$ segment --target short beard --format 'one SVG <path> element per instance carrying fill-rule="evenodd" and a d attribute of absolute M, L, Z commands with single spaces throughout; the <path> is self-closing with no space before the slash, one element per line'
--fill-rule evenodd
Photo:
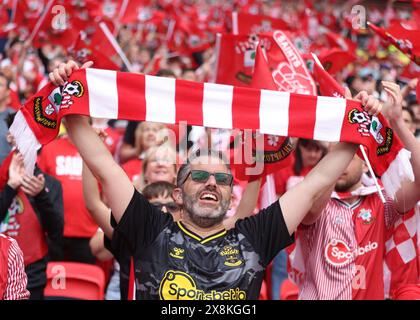
<path fill-rule="evenodd" d="M 360 181 L 360 177 L 354 177 L 353 179 L 349 179 L 344 182 L 340 183 L 336 183 L 335 187 L 335 191 L 338 192 L 346 192 L 351 190 L 353 186 L 354 186 Z"/>
<path fill-rule="evenodd" d="M 209 228 L 219 224 L 223 221 L 228 209 L 229 205 L 229 201 L 222 200 L 218 209 L 219 213 L 215 216 L 210 217 L 201 215 L 196 213 L 201 208 L 197 208 L 197 200 L 193 197 L 188 195 L 183 192 L 183 196 L 184 210 L 187 214 L 189 218 L 193 223 L 201 228 Z"/>

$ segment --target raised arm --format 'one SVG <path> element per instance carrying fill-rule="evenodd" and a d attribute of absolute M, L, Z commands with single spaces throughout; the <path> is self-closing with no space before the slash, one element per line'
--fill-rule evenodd
<path fill-rule="evenodd" d="M 335 183 L 334 183 L 329 186 L 330 187 L 325 189 L 325 192 L 319 195 L 310 208 L 310 210 L 303 219 L 301 223 L 307 225 L 313 224 L 318 218 L 322 213 L 327 204 L 330 199 Z M 366 91 L 360 91 L 353 99 L 360 101 L 366 111 L 371 115 L 376 115 L 382 110 L 382 106 L 378 99 L 374 98 L 372 95 L 368 95 Z M 346 86 L 345 91 L 345 97 L 348 99 L 352 99 L 350 90 Z"/>
<path fill-rule="evenodd" d="M 236 212 L 235 215 L 229 218 L 224 221 L 224 225 L 226 229 L 230 229 L 234 227 L 237 220 L 246 218 L 252 215 L 252 213 L 256 206 L 258 200 L 261 183 L 262 178 L 260 178 L 255 180 L 248 183 L 244 191 Z"/>
<path fill-rule="evenodd" d="M 407 150 L 411 151 L 411 157 L 410 161 L 412 166 L 415 178 L 413 182 L 404 182 L 399 190 L 396 194 L 395 201 L 396 208 L 400 213 L 404 213 L 413 208 L 420 199 L 420 144 L 405 124 L 402 115 L 402 100 L 403 100 L 399 85 L 395 83 L 382 81 L 382 83 L 385 90 L 392 99 L 394 103 L 387 108 L 386 115 L 393 129 L 401 140 Z"/>
<path fill-rule="evenodd" d="M 279 200 L 285 221 L 290 235 L 293 233 L 317 200 L 327 192 L 334 185 L 336 181 L 345 170 L 352 159 L 358 147 L 357 145 L 346 143 L 339 143 L 316 165 L 304 179 L 304 180 L 286 192 Z"/>
<path fill-rule="evenodd" d="M 98 186 L 98 182 L 84 161 L 83 166 L 82 174 L 83 194 L 86 207 L 99 227 L 101 228 L 107 237 L 111 239 L 113 233 L 113 229 L 110 223 L 110 212 L 109 208 L 105 205 L 101 199 L 99 190 Z"/>
<path fill-rule="evenodd" d="M 112 156 L 95 131 L 90 125 L 86 116 L 74 115 L 69 115 L 64 118 L 69 136 L 83 159 L 102 185 L 104 193 L 108 201 L 109 206 L 116 221 L 119 222 L 127 207 L 134 193 L 134 188 L 129 179 L 121 168 L 114 160 Z M 79 68 L 73 60 L 66 64 L 62 64 L 50 74 L 50 78 L 55 85 L 63 85 L 68 79 L 73 71 Z M 82 67 L 87 67 L 92 64 L 86 64 Z"/>

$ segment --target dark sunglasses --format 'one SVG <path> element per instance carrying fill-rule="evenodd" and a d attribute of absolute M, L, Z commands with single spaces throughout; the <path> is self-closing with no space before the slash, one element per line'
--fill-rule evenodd
<path fill-rule="evenodd" d="M 206 183 L 212 174 L 215 178 L 217 185 L 230 186 L 233 184 L 233 177 L 231 174 L 227 173 L 219 173 L 221 172 L 212 173 L 202 170 L 191 170 L 189 174 L 190 174 L 193 181 L 196 182 L 202 183 Z"/>
<path fill-rule="evenodd" d="M 162 211 L 163 207 L 165 207 L 167 211 L 171 213 L 176 212 L 180 210 L 180 207 L 174 202 L 164 203 L 156 202 L 151 204 L 159 210 Z"/>

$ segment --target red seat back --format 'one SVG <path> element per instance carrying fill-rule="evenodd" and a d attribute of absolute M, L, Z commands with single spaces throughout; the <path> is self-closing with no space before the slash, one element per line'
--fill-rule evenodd
<path fill-rule="evenodd" d="M 297 286 L 292 282 L 288 279 L 287 279 L 285 280 L 284 280 L 280 288 L 280 299 L 283 300 L 297 300 L 298 298 L 299 290 Z"/>
<path fill-rule="evenodd" d="M 88 300 L 104 300 L 105 280 L 104 271 L 98 266 L 89 264 L 72 262 L 50 262 L 47 266 L 47 283 L 44 294 L 47 299 L 50 297 L 59 298 L 66 298 Z"/>

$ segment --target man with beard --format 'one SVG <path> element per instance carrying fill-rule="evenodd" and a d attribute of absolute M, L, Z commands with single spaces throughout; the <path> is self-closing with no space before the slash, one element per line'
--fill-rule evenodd
<path fill-rule="evenodd" d="M 293 233 L 319 196 L 325 193 L 336 181 L 352 159 L 358 146 L 342 142 L 321 160 L 302 182 L 287 192 L 277 201 L 254 216 L 237 222 L 234 228 L 227 231 L 223 225 L 223 219 L 230 205 L 233 180 L 230 167 L 220 154 L 206 150 L 195 153 L 180 168 L 177 177 L 177 187 L 172 194 L 178 205 L 183 208 L 183 221 L 174 222 L 170 215 L 164 215 L 137 192 L 124 172 L 114 161 L 111 155 L 89 124 L 86 116 L 70 115 L 66 117 L 68 133 L 88 166 L 100 182 L 112 212 L 113 240 L 118 246 L 118 238 L 127 242 L 131 249 L 135 270 L 137 299 L 190 299 L 238 300 L 258 298 L 265 268 L 279 251 L 293 242 Z M 55 85 L 62 85 L 77 66 L 73 61 L 62 65 L 49 76 Z M 378 100 L 371 98 L 361 101 L 369 113 L 376 114 L 380 108 Z"/>
<path fill-rule="evenodd" d="M 383 86 L 394 102 L 385 112 L 394 131 L 400 138 L 405 146 L 411 153 L 411 161 L 415 178 L 414 182 L 404 182 L 393 200 L 386 196 L 386 204 L 382 203 L 374 186 L 364 186 L 362 176 L 366 170 L 363 160 L 355 155 L 347 168 L 335 184 L 335 192 L 327 191 L 315 204 L 298 229 L 295 250 L 290 255 L 291 269 L 288 274 L 299 285 L 299 299 L 346 299 L 385 299 L 384 266 L 386 235 L 400 214 L 406 213 L 413 208 L 420 197 L 420 145 L 405 124 L 402 114 L 402 99 L 399 87 L 396 83 L 383 82 Z M 416 283 L 419 274 L 417 266 L 409 269 L 407 265 L 403 282 Z M 410 250 L 405 246 L 398 249 L 402 256 Z M 414 260 L 416 250 L 413 246 L 414 254 Z"/>

